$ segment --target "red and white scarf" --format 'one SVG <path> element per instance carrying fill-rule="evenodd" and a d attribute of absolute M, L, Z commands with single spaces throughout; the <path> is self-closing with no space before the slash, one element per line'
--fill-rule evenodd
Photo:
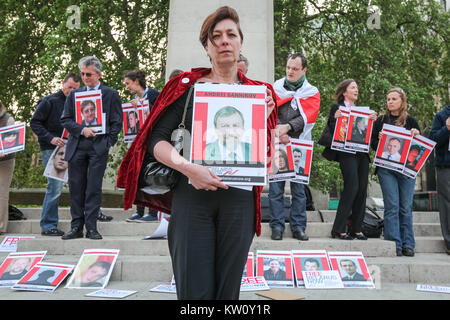
<path fill-rule="evenodd" d="M 291 100 L 290 106 L 295 110 L 299 109 L 301 115 L 304 121 L 305 125 L 303 132 L 300 134 L 299 139 L 312 140 L 311 133 L 318 116 L 320 107 L 320 93 L 318 89 L 310 84 L 306 79 L 301 87 L 295 91 L 288 90 L 284 87 L 285 77 L 276 81 L 273 86 L 275 91 L 278 96 L 277 105 L 280 106 Z"/>

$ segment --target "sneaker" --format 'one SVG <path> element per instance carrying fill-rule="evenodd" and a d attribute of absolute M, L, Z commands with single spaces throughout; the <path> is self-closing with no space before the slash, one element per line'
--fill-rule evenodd
<path fill-rule="evenodd" d="M 55 229 L 52 229 L 44 231 L 41 232 L 41 235 L 46 236 L 63 236 L 64 234 L 64 232 L 60 230 L 57 229 L 57 228 L 53 228 Z"/>
<path fill-rule="evenodd" d="M 143 217 L 137 213 L 133 214 L 130 218 L 126 219 L 127 222 L 136 222 L 138 221 L 135 221 L 139 219 Z"/>
<path fill-rule="evenodd" d="M 108 222 L 114 219 L 113 218 L 112 216 L 107 216 L 105 215 L 101 212 L 100 212 L 97 218 L 98 221 L 104 222 Z"/>
<path fill-rule="evenodd" d="M 143 217 L 139 218 L 136 220 L 134 221 L 137 222 L 153 222 L 158 221 L 158 218 L 154 216 L 149 214 L 145 214 Z"/>

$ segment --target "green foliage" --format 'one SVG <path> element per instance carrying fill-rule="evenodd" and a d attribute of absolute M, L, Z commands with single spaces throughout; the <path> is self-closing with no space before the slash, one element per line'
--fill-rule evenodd
<path fill-rule="evenodd" d="M 119 90 L 125 103 L 132 97 L 124 91 L 123 76 L 127 70 L 140 68 L 146 71 L 148 85 L 160 90 L 164 82 L 169 1 L 145 0 L 137 0 L 132 2 L 120 0 L 86 0 L 82 1 L 54 0 L 47 1 L 33 0 L 16 1 L 3 0 L 0 9 L 0 70 L 3 78 L 0 84 L 0 99 L 14 116 L 17 121 L 24 121 L 28 123 L 40 98 L 57 90 L 61 81 L 68 72 L 79 72 L 77 64 L 81 56 L 94 55 L 102 61 L 104 68 L 102 83 Z M 39 147 L 33 139 L 27 139 L 26 151 L 17 153 L 16 167 L 13 180 L 13 186 L 20 187 L 45 185 L 41 168 L 30 165 L 32 154 L 39 155 Z M 67 9 L 74 4 L 80 8 L 79 28 L 73 27 L 75 11 Z M 121 159 L 111 159 L 108 165 L 116 169 Z"/>
<path fill-rule="evenodd" d="M 400 86 L 407 92 L 410 112 L 420 121 L 423 131 L 431 125 L 432 117 L 442 103 L 449 103 L 449 13 L 443 11 L 440 1 L 404 0 L 371 0 L 370 4 L 380 7 L 380 28 L 369 28 L 367 22 L 370 17 L 369 0 L 274 0 L 275 56 L 275 79 L 285 76 L 285 65 L 288 54 L 293 51 L 304 52 L 308 58 L 308 80 L 321 91 L 321 110 L 313 134 L 313 140 L 317 141 L 325 125 L 337 85 L 344 79 L 353 77 L 358 83 L 360 95 L 358 104 L 370 107 L 381 114 L 385 108 L 385 93 L 392 87 Z M 0 9 L 0 70 L 3 78 L 0 84 L 0 99 L 13 114 L 16 120 L 29 122 L 39 98 L 55 91 L 65 74 L 70 71 L 78 72 L 77 61 L 85 55 L 96 55 L 104 64 L 103 83 L 119 90 L 124 102 L 131 98 L 124 90 L 123 75 L 126 70 L 138 68 L 147 70 L 149 85 L 160 90 L 164 83 L 169 5 L 169 1 L 147 0 L 84 0 L 75 2 L 66 0 L 25 0 L 21 1 L 3 0 Z M 13 187 L 45 186 L 45 180 L 34 156 L 39 155 L 39 148 L 28 129 L 27 150 L 18 152 Z M 312 188 L 329 191 L 341 178 L 337 164 L 325 160 L 321 155 L 323 148 L 316 143 L 311 182 Z M 110 172 L 115 172 L 127 147 L 125 143 L 119 143 L 109 161 Z M 80 9 L 80 28 L 68 28 L 68 22 L 72 21 L 74 12 L 66 10 L 75 3 Z"/>
<path fill-rule="evenodd" d="M 344 79 L 351 78 L 358 82 L 359 92 L 358 105 L 369 106 L 380 114 L 384 112 L 387 91 L 393 87 L 401 87 L 408 95 L 409 112 L 418 119 L 423 131 L 430 127 L 435 112 L 448 102 L 449 94 L 449 13 L 444 11 L 439 1 L 404 0 L 386 0 L 370 1 L 370 5 L 376 5 L 380 8 L 379 28 L 373 28 L 370 19 L 374 15 L 369 9 L 369 0 L 350 1 L 346 0 L 326 0 L 322 1 L 302 0 L 274 0 L 275 52 L 276 79 L 284 76 L 287 55 L 293 51 L 305 53 L 308 58 L 308 80 L 321 91 L 321 109 L 319 118 L 313 131 L 313 140 L 317 142 L 326 123 L 331 105 L 335 102 L 334 93 L 339 83 Z M 320 156 L 323 148 L 316 144 L 314 153 L 311 183 L 312 187 L 325 191 L 331 190 L 337 181 L 341 182 L 340 172 L 335 163 L 331 163 Z M 308 12 L 308 8 L 313 8 L 314 12 Z"/>

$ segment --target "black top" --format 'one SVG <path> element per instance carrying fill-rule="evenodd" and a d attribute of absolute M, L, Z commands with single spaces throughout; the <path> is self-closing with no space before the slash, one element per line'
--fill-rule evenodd
<path fill-rule="evenodd" d="M 61 137 L 63 129 L 60 119 L 63 112 L 66 98 L 61 89 L 59 91 L 43 98 L 39 100 L 37 107 L 31 119 L 30 124 L 32 131 L 37 135 L 41 150 L 46 150 L 55 148 L 56 147 L 49 142 L 55 137 Z"/>
<path fill-rule="evenodd" d="M 168 106 L 157 122 L 151 134 L 148 144 L 147 154 L 148 152 L 154 158 L 154 148 L 157 143 L 161 141 L 166 141 L 170 142 L 173 130 L 175 130 L 181 122 L 184 111 L 185 104 L 189 90 L 186 90 L 172 105 Z M 192 126 L 193 108 L 193 104 L 194 94 L 192 94 L 189 102 L 186 114 L 185 121 L 185 129 L 191 133 Z"/>
<path fill-rule="evenodd" d="M 398 116 L 386 115 L 382 115 L 377 118 L 373 125 L 371 141 L 371 145 L 372 149 L 376 151 L 379 141 L 379 132 L 381 131 L 384 124 L 395 125 L 398 118 Z M 410 115 L 408 115 L 404 127 L 405 129 L 410 130 L 414 128 L 420 131 L 420 128 L 418 123 L 415 118 Z"/>

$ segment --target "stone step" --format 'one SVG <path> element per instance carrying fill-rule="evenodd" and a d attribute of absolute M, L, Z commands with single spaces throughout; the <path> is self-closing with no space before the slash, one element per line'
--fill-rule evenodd
<path fill-rule="evenodd" d="M 128 235 L 147 236 L 153 234 L 159 224 L 159 221 L 144 223 L 128 222 L 121 220 L 113 220 L 108 222 L 98 222 L 98 231 L 104 236 L 124 236 Z M 8 222 L 8 233 L 22 234 L 37 233 L 41 232 L 40 224 L 39 220 L 31 219 L 26 220 L 12 221 Z M 306 231 L 309 237 L 329 237 L 333 223 L 331 222 L 308 222 Z M 415 236 L 440 236 L 442 231 L 439 223 L 413 223 Z M 70 221 L 61 219 L 58 224 L 58 228 L 64 231 L 70 230 Z M 271 236 L 271 229 L 268 223 L 262 223 L 262 235 Z M 285 227 L 284 237 L 293 237 L 288 222 Z"/>
<path fill-rule="evenodd" d="M 441 284 L 450 283 L 450 260 L 447 254 L 418 253 L 413 257 L 366 257 L 366 262 L 368 267 L 376 281 L 377 285 L 382 287 L 384 283 L 410 283 Z M 172 271 L 171 260 L 169 256 L 157 256 L 153 255 L 137 256 L 128 256 L 121 251 L 119 255 L 111 275 L 110 281 L 139 281 L 150 282 L 169 283 L 172 277 Z M 47 254 L 43 261 L 76 265 L 83 251 L 79 249 L 71 255 L 55 255 Z M 0 253 L 0 257 L 3 261 L 6 256 L 6 253 Z"/>
<path fill-rule="evenodd" d="M 318 210 L 314 211 L 307 211 L 308 222 L 322 222 L 322 217 L 324 222 L 333 222 L 335 218 L 336 212 L 335 210 L 320 210 L 320 212 Z M 435 211 L 415 211 L 413 214 L 413 219 L 414 223 L 439 223 L 439 212 Z M 102 211 L 105 215 L 112 216 L 115 221 L 124 221 L 137 211 L 134 206 L 133 208 L 125 211 L 121 208 L 102 208 Z M 40 207 L 18 207 L 28 219 L 40 219 L 42 208 Z M 70 208 L 59 207 L 59 219 L 65 220 L 71 220 L 70 212 Z M 268 221 L 268 212 L 263 213 L 263 221 Z M 377 213 L 383 218 L 383 212 Z M 263 212 L 268 210 L 266 208 L 262 208 Z"/>
<path fill-rule="evenodd" d="M 156 255 L 169 256 L 167 240 L 142 240 L 142 236 L 106 236 L 101 240 L 92 240 L 84 238 L 69 240 L 63 240 L 59 238 L 46 237 L 36 234 L 35 239 L 25 240 L 20 240 L 18 244 L 18 251 L 34 251 L 47 250 L 50 255 L 71 255 L 75 252 L 79 252 L 80 248 L 87 249 L 103 248 L 106 249 L 119 249 L 125 255 Z M 395 255 L 395 246 L 394 242 L 377 239 L 370 239 L 366 241 L 346 241 L 328 238 L 312 238 L 308 241 L 301 241 L 291 238 L 286 238 L 281 241 L 273 241 L 267 236 L 255 237 L 251 247 L 251 251 L 262 250 L 318 250 L 323 249 L 331 251 L 361 251 L 365 256 L 370 257 L 382 256 L 387 257 Z M 428 248 L 424 244 L 423 248 Z M 432 248 L 437 247 L 434 244 Z"/>

